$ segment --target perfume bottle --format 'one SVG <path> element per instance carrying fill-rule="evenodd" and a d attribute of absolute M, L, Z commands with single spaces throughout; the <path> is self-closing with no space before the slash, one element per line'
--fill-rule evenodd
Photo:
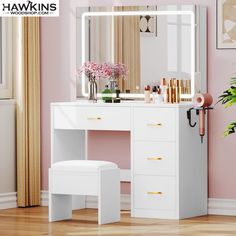
<path fill-rule="evenodd" d="M 118 89 L 116 89 L 116 96 L 113 101 L 115 103 L 120 103 L 121 101 L 121 99 L 119 95 L 120 95 L 120 90 Z"/>
<path fill-rule="evenodd" d="M 102 92 L 102 100 L 106 103 L 112 103 L 112 92 L 109 88 L 108 85 L 105 85 L 105 87 L 103 91 Z"/>

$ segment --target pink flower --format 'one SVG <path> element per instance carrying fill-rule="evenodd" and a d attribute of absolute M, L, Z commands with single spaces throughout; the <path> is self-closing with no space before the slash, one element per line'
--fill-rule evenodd
<path fill-rule="evenodd" d="M 97 79 L 101 77 L 102 77 L 103 73 L 102 69 L 102 65 L 97 63 L 88 61 L 89 62 L 85 62 L 77 71 L 78 76 L 82 77 L 81 76 L 83 72 L 88 78 L 89 79 L 93 78 L 97 78 Z"/>
<path fill-rule="evenodd" d="M 117 78 L 121 76 L 124 78 L 126 78 L 128 74 L 128 72 L 127 68 L 124 64 L 118 63 L 104 63 L 102 64 L 103 70 L 103 76 L 109 79 L 113 77 Z"/>
<path fill-rule="evenodd" d="M 83 72 L 89 79 L 94 78 L 106 78 L 110 79 L 113 78 L 117 78 L 121 76 L 124 78 L 126 78 L 128 74 L 128 72 L 127 68 L 124 64 L 120 63 L 111 63 L 105 62 L 107 63 L 100 64 L 93 62 L 87 61 L 89 62 L 85 62 L 77 71 L 77 73 L 80 77 L 81 76 Z"/>

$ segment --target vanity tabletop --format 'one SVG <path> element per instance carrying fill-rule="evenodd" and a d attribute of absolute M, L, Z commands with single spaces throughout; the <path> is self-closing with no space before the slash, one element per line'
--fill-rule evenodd
<path fill-rule="evenodd" d="M 55 102 L 50 104 L 53 106 L 82 106 L 101 107 L 158 107 L 179 108 L 184 107 L 184 108 L 193 106 L 193 103 L 191 102 L 182 102 L 177 104 L 165 103 L 158 104 L 156 103 L 146 103 L 143 101 L 136 100 L 134 101 L 128 100 L 130 101 L 124 100 L 122 100 L 121 103 L 105 103 L 101 100 L 99 100 L 96 102 L 89 102 L 88 100 L 84 100 L 80 99 L 72 102 Z"/>

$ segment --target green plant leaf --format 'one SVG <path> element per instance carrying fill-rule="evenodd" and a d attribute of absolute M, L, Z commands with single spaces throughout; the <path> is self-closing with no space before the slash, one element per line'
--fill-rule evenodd
<path fill-rule="evenodd" d="M 230 88 L 224 91 L 223 94 L 218 97 L 219 99 L 217 103 L 221 102 L 225 107 L 226 108 L 227 108 L 233 105 L 236 105 L 236 77 L 232 78 L 231 77 L 230 84 Z M 224 136 L 227 136 L 236 132 L 236 122 L 231 122 L 226 128 L 224 132 Z"/>
<path fill-rule="evenodd" d="M 233 133 L 235 133 L 236 126 L 236 122 L 233 122 L 229 124 L 226 128 L 224 132 L 224 136 L 227 136 Z"/>

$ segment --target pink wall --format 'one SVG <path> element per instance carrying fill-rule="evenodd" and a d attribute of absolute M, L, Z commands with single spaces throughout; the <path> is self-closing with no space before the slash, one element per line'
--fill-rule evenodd
<path fill-rule="evenodd" d="M 48 174 L 48 168 L 50 164 L 50 102 L 57 101 L 68 101 L 73 97 L 75 92 L 73 85 L 71 88 L 71 80 L 69 46 L 70 41 L 69 36 L 69 16 L 70 12 L 68 0 L 60 0 L 60 18 L 41 18 L 41 40 L 42 44 L 41 49 L 42 65 L 41 69 L 42 77 L 42 93 L 41 102 L 42 109 L 41 113 L 42 123 L 42 189 L 47 190 Z M 209 197 L 214 198 L 236 198 L 236 190 L 235 185 L 236 173 L 235 169 L 236 163 L 236 158 L 234 153 L 235 135 L 227 138 L 223 138 L 223 131 L 226 124 L 236 119 L 235 107 L 226 111 L 221 105 L 217 105 L 214 111 L 210 113 L 209 126 Z M 215 100 L 228 85 L 231 74 L 236 71 L 236 65 L 232 65 L 236 62 L 236 50 L 216 50 L 216 1 L 210 0 L 164 0 L 150 1 L 144 0 L 130 1 L 124 1 L 97 0 L 91 1 L 79 0 L 81 6 L 85 6 L 88 2 L 92 5 L 110 5 L 112 2 L 117 5 L 122 4 L 127 5 L 156 4 L 200 4 L 208 7 L 208 90 L 213 96 Z M 99 155 L 109 158 L 111 152 L 118 156 L 119 162 L 123 168 L 128 167 L 129 163 L 129 150 L 130 148 L 128 144 L 129 134 L 124 132 L 117 133 L 109 132 L 90 132 L 89 137 L 89 149 L 88 153 L 90 158 L 94 158 Z M 114 151 L 119 149 L 119 154 Z"/>

